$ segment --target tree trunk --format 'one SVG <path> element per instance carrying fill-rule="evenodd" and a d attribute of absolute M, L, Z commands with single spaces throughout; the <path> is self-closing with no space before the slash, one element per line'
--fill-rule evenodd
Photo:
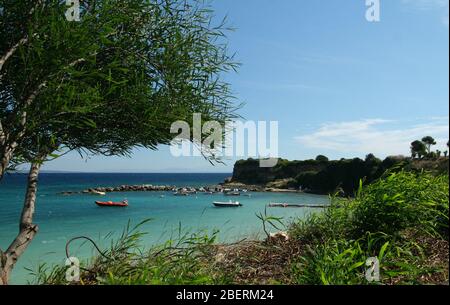
<path fill-rule="evenodd" d="M 38 230 L 38 226 L 32 223 L 34 214 L 37 190 L 38 175 L 41 165 L 41 159 L 32 163 L 29 173 L 28 178 L 26 195 L 20 221 L 19 233 L 8 249 L 4 252 L 0 250 L 0 285 L 4 285 L 8 284 L 9 278 L 14 267 L 17 261 L 31 242 Z"/>

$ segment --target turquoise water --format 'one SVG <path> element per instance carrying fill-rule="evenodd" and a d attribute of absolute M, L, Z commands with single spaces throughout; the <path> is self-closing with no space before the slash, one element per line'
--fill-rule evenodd
<path fill-rule="evenodd" d="M 212 205 L 212 201 L 227 201 L 231 199 L 220 194 L 210 195 L 199 194 L 186 197 L 177 197 L 165 192 L 141 192 L 111 193 L 103 197 L 81 194 L 66 196 L 57 193 L 64 191 L 77 191 L 96 186 L 118 186 L 124 184 L 141 184 L 191 186 L 203 186 L 215 184 L 224 180 L 230 174 L 57 174 L 40 174 L 39 188 L 35 218 L 35 223 L 39 225 L 39 233 L 18 263 L 12 275 L 11 284 L 22 284 L 34 279 L 24 267 L 34 269 L 44 262 L 48 264 L 63 263 L 65 259 L 65 242 L 75 236 L 83 235 L 91 237 L 105 247 L 110 241 L 104 238 L 110 233 L 119 234 L 130 220 L 133 224 L 151 218 L 140 230 L 148 232 L 143 241 L 144 246 L 161 243 L 170 238 L 181 224 L 182 230 L 195 232 L 201 230 L 211 231 L 215 229 L 220 230 L 219 241 L 235 241 L 244 238 L 259 238 L 263 236 L 261 222 L 254 214 L 264 212 L 266 204 L 273 202 L 284 202 L 314 204 L 327 204 L 328 198 L 324 196 L 301 194 L 251 193 L 251 197 L 233 197 L 244 205 L 239 208 L 217 208 Z M 0 248 L 5 249 L 14 238 L 18 230 L 18 221 L 22 207 L 26 176 L 21 174 L 6 176 L 0 184 Z M 302 208 L 267 208 L 268 214 L 284 218 L 285 223 L 315 210 Z M 97 199 L 119 201 L 127 198 L 131 205 L 126 208 L 101 208 L 93 203 Z M 94 253 L 91 247 L 80 243 L 72 245 L 71 254 L 81 259 L 88 258 Z"/>

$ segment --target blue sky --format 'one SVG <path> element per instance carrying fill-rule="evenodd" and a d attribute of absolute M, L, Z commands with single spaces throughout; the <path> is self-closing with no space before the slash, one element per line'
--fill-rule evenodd
<path fill-rule="evenodd" d="M 238 100 L 246 104 L 239 113 L 247 120 L 279 121 L 279 156 L 290 159 L 308 159 L 322 153 L 332 158 L 363 156 L 371 152 L 380 157 L 399 154 L 408 154 L 410 142 L 426 135 L 433 135 L 438 141 L 437 148 L 444 150 L 448 139 L 449 61 L 449 43 L 448 0 L 381 0 L 381 21 L 374 23 L 367 22 L 365 0 L 283 0 L 279 1 L 259 0 L 217 0 L 212 3 L 218 18 L 228 15 L 228 22 L 237 30 L 229 34 L 230 50 L 236 51 L 236 59 L 243 64 L 238 73 L 227 75 Z M 172 157 L 167 146 L 157 151 L 136 150 L 132 158 L 94 157 L 82 160 L 77 154 L 69 154 L 45 165 L 45 170 L 135 172 L 231 172 L 234 159 L 229 159 L 226 166 L 213 167 L 200 157 Z"/>

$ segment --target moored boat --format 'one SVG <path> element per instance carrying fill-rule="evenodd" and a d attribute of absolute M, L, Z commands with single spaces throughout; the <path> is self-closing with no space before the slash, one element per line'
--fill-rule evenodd
<path fill-rule="evenodd" d="M 228 202 L 217 202 L 219 201 L 213 202 L 213 204 L 214 206 L 219 207 L 239 207 L 243 205 L 240 202 L 236 201 L 231 201 L 231 200 Z"/>
<path fill-rule="evenodd" d="M 226 196 L 239 196 L 241 195 L 238 189 L 234 189 L 233 191 L 228 191 L 223 194 Z"/>
<path fill-rule="evenodd" d="M 94 195 L 96 195 L 105 196 L 106 194 L 106 192 L 96 190 L 92 190 L 90 193 Z"/>
<path fill-rule="evenodd" d="M 175 192 L 172 194 L 175 196 L 187 196 L 191 195 L 187 192 L 177 192 L 179 191 Z"/>
<path fill-rule="evenodd" d="M 104 202 L 100 201 L 95 201 L 95 203 L 99 206 L 107 207 L 105 206 L 112 207 L 124 207 L 128 206 L 128 200 L 124 200 L 121 202 L 116 202 L 108 201 Z"/>

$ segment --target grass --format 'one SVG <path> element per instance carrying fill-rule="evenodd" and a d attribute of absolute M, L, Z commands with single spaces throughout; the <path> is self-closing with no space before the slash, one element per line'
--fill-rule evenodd
<path fill-rule="evenodd" d="M 365 278 L 366 258 L 377 257 L 380 262 L 382 279 L 381 283 L 400 283 L 404 284 L 417 283 L 430 278 L 430 274 L 435 273 L 441 274 L 440 282 L 448 282 L 448 266 L 444 259 L 436 264 L 427 264 L 427 259 L 431 256 L 441 254 L 435 252 L 443 251 L 448 261 L 448 175 L 435 176 L 427 173 L 400 172 L 391 174 L 366 187 L 360 187 L 354 199 L 333 198 L 332 206 L 322 214 L 317 214 L 295 224 L 291 228 L 290 234 L 299 243 L 305 245 L 304 250 L 292 267 L 293 282 L 299 284 L 368 284 Z M 440 249 L 435 249 L 432 245 L 439 243 L 444 246 Z"/>
<path fill-rule="evenodd" d="M 331 197 L 331 206 L 323 212 L 314 214 L 303 220 L 298 220 L 288 226 L 289 240 L 274 239 L 269 236 L 269 227 L 278 227 L 282 224 L 280 219 L 271 217 L 265 213 L 257 215 L 261 220 L 268 238 L 263 241 L 246 241 L 234 244 L 217 245 L 216 241 L 217 231 L 211 235 L 204 233 L 183 233 L 180 228 L 177 238 L 147 251 L 141 251 L 138 242 L 142 235 L 139 231 L 139 226 L 128 226 L 120 238 L 112 244 L 109 250 L 88 262 L 82 262 L 81 284 L 279 284 L 306 284 L 329 285 L 374 284 L 448 284 L 449 226 L 448 175 L 435 175 L 425 172 L 402 172 L 391 173 L 367 186 L 361 185 L 354 198 Z M 36 284 L 65 284 L 65 265 L 48 268 L 42 266 L 35 272 Z M 380 262 L 380 281 L 371 283 L 366 278 L 366 260 L 375 256 Z"/>
<path fill-rule="evenodd" d="M 214 284 L 219 281 L 211 276 L 212 270 L 206 259 L 211 256 L 212 251 L 218 232 L 214 232 L 210 235 L 205 232 L 193 233 L 183 232 L 180 227 L 177 237 L 161 245 L 152 247 L 149 251 L 142 251 L 139 242 L 144 233 L 140 232 L 139 228 L 146 220 L 133 227 L 129 223 L 118 239 L 112 242 L 109 249 L 90 261 L 82 262 L 80 276 L 81 280 L 78 284 L 87 285 L 95 284 L 110 285 L 136 285 L 149 284 L 154 285 L 209 284 Z M 67 266 L 59 266 L 49 267 L 41 264 L 36 271 L 30 271 L 34 276 L 34 284 L 48 284 L 52 285 L 67 284 L 66 277 Z M 219 282 L 224 283 L 225 279 Z"/>

